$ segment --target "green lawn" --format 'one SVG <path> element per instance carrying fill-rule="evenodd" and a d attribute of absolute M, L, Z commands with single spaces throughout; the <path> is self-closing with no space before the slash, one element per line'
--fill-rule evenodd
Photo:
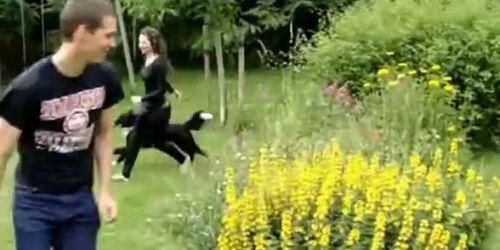
<path fill-rule="evenodd" d="M 159 238 L 152 229 L 150 224 L 155 213 L 163 206 L 177 206 L 172 202 L 175 194 L 189 190 L 190 184 L 194 181 L 198 183 L 202 182 L 212 166 L 212 160 L 223 160 L 224 155 L 232 145 L 234 141 L 231 137 L 233 129 L 230 124 L 224 129 L 219 127 L 217 115 L 213 122 L 199 132 L 195 136 L 200 145 L 211 155 L 211 159 L 198 158 L 192 168 L 196 174 L 194 178 L 180 173 L 174 161 L 170 158 L 154 150 L 143 150 L 139 155 L 131 180 L 127 183 L 113 183 L 113 189 L 119 204 L 119 219 L 115 224 L 103 225 L 100 235 L 100 249 L 125 249 L 129 250 L 140 249 L 184 249 L 173 239 Z M 203 76 L 201 71 L 176 71 L 173 83 L 183 94 L 182 100 L 174 100 L 172 121 L 177 122 L 183 122 L 195 111 L 199 109 L 206 109 L 207 103 L 206 93 L 202 93 L 205 88 L 202 82 Z M 17 157 L 13 157 L 9 163 L 5 181 L 0 193 L 0 238 L 0 249 L 15 249 L 13 239 L 11 209 L 12 176 Z M 247 79 L 248 89 L 247 103 L 260 103 L 265 100 L 258 100 L 263 96 L 272 95 L 271 87 L 280 85 L 280 75 L 273 72 L 250 72 Z M 216 113 L 218 97 L 216 78 L 214 73 L 211 88 L 211 103 L 209 111 Z M 230 75 L 228 85 L 230 108 L 234 108 L 236 92 L 236 76 Z M 115 145 L 122 144 L 123 140 L 120 129 L 115 129 Z M 128 97 L 119 106 L 119 110 L 124 110 L 131 105 Z M 120 168 L 116 167 L 115 172 L 119 172 Z M 162 242 L 161 247 L 156 244 Z M 170 242 L 166 246 L 163 242 Z"/>

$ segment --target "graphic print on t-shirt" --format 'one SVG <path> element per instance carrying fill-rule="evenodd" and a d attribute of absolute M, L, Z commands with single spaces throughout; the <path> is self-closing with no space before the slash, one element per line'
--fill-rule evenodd
<path fill-rule="evenodd" d="M 101 108 L 103 105 L 105 97 L 105 87 L 99 87 L 82 91 L 65 96 L 59 97 L 53 99 L 42 101 L 41 105 L 40 116 L 40 121 L 53 121 L 62 119 L 62 131 L 39 130 L 35 131 L 35 141 L 37 149 L 60 153 L 69 153 L 86 149 L 90 146 L 95 126 L 90 123 L 89 111 Z"/>

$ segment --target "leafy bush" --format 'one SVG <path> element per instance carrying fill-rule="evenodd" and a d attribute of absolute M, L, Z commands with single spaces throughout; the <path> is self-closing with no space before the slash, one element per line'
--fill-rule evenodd
<path fill-rule="evenodd" d="M 361 1 L 343 15 L 333 18 L 330 25 L 316 36 L 311 46 L 304 46 L 302 52 L 307 63 L 303 66 L 303 72 L 319 81 L 334 78 L 342 82 L 349 81 L 356 92 L 362 88 L 364 78 L 367 73 L 375 71 L 383 64 L 391 61 L 417 65 L 429 65 L 436 64 L 443 65 L 443 70 L 449 73 L 460 92 L 471 93 L 460 102 L 469 102 L 477 106 L 475 110 L 477 119 L 469 121 L 478 127 L 469 134 L 476 144 L 482 146 L 497 145 L 500 129 L 497 125 L 499 116 L 500 102 L 497 97 L 500 93 L 500 24 L 500 2 L 491 0 L 468 0 L 454 1 L 432 0 L 401 0 L 397 1 L 387 0 Z M 431 69 L 422 67 L 422 72 Z"/>
<path fill-rule="evenodd" d="M 311 158 L 306 155 L 289 162 L 281 155 L 264 147 L 259 155 L 251 161 L 247 177 L 243 182 L 235 180 L 236 170 L 228 166 L 225 187 L 225 211 L 222 221 L 223 228 L 218 238 L 218 249 L 414 249 L 475 249 L 485 238 L 488 232 L 499 220 L 498 189 L 500 183 L 498 179 L 487 180 L 472 168 L 463 168 L 456 160 L 458 141 L 454 140 L 446 151 L 437 147 L 431 162 L 425 163 L 417 152 L 411 156 L 409 166 L 404 168 L 396 162 L 381 161 L 377 153 L 368 158 L 358 154 L 345 154 L 335 141 Z"/>
<path fill-rule="evenodd" d="M 347 98 L 348 102 L 339 99 L 327 91 L 321 96 L 316 96 L 322 91 L 316 87 L 316 95 L 309 91 L 305 93 L 295 93 L 301 97 L 289 98 L 289 112 L 295 114 L 292 118 L 293 122 L 286 124 L 282 116 L 278 117 L 280 127 L 279 131 L 286 131 L 285 134 L 295 142 L 294 153 L 305 148 L 304 143 L 316 147 L 329 142 L 329 138 L 337 137 L 345 150 L 367 154 L 377 152 L 384 158 L 396 159 L 401 162 L 407 160 L 413 151 L 419 151 L 423 158 L 428 158 L 436 147 L 442 147 L 450 143 L 451 138 L 459 138 L 465 141 L 465 135 L 470 129 L 465 122 L 466 117 L 470 118 L 473 110 L 467 105 L 456 106 L 456 101 L 463 97 L 449 75 L 443 71 L 441 65 L 429 65 L 430 71 L 418 71 L 419 66 L 414 66 L 404 63 L 387 64 L 372 73 L 365 74 L 362 87 L 358 94 L 359 100 Z M 340 84 L 335 86 L 339 91 L 348 84 Z M 298 114 L 303 117 L 297 120 Z M 465 146 L 461 152 L 467 151 Z M 281 146 L 284 140 L 279 140 Z"/>

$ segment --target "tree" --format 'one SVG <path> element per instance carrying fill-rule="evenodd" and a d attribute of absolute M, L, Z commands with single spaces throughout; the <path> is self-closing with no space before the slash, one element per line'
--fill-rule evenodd
<path fill-rule="evenodd" d="M 219 92 L 219 116 L 221 125 L 225 126 L 227 122 L 228 111 L 227 102 L 227 95 L 223 54 L 224 54 L 224 43 L 229 34 L 233 32 L 234 23 L 239 6 L 238 2 L 234 0 L 184 0 L 181 9 L 185 16 L 197 20 L 203 20 L 204 33 L 192 48 L 198 49 L 203 48 L 204 53 L 205 71 L 205 83 L 208 84 L 209 70 L 208 61 L 208 49 L 211 39 L 215 52 L 217 69 Z M 223 34 L 227 34 L 223 38 Z"/>
<path fill-rule="evenodd" d="M 237 31 L 234 35 L 234 41 L 236 41 L 238 49 L 238 105 L 239 113 L 243 112 L 245 81 L 245 45 L 249 36 L 258 34 L 260 32 L 276 28 L 286 23 L 286 19 L 284 15 L 276 6 L 276 0 L 258 0 L 255 6 L 247 10 L 240 8 L 238 12 L 238 16 L 235 25 Z"/>
<path fill-rule="evenodd" d="M 33 28 L 34 24 L 38 21 L 38 16 L 35 10 L 36 5 L 28 4 L 21 0 L 2 0 L 0 3 L 0 31 L 2 34 L 0 37 L 0 58 L 4 59 L 12 54 L 12 49 L 8 49 L 15 47 L 19 44 L 22 46 L 22 66 L 24 67 L 27 63 L 27 34 L 29 34 Z M 0 64 L 0 72 L 5 65 Z M 4 68 L 11 67 L 13 66 L 8 64 Z M 18 38 L 20 40 L 20 44 Z"/>
<path fill-rule="evenodd" d="M 134 73 L 131 58 L 128 39 L 127 40 L 127 35 L 124 22 L 121 2 L 122 0 L 108 0 L 113 2 L 116 13 L 117 13 L 121 40 L 123 43 L 123 51 L 127 68 L 129 84 L 132 89 L 135 89 L 135 84 Z M 61 11 L 65 4 L 67 0 L 47 0 L 49 7 L 47 8 L 47 12 L 57 12 Z M 40 1 L 43 3 L 43 0 Z"/>
<path fill-rule="evenodd" d="M 24 0 L 18 0 L 19 5 L 20 7 L 21 25 L 22 42 L 23 54 L 23 67 L 26 67 L 27 61 L 26 41 L 26 26 L 24 4 Z"/>
<path fill-rule="evenodd" d="M 132 89 L 135 89 L 136 85 L 135 84 L 134 73 L 130 52 L 129 43 L 127 37 L 127 35 L 123 18 L 123 14 L 122 9 L 120 2 L 120 0 L 114 0 L 115 8 L 118 15 L 120 34 L 123 44 L 123 50 L 124 52 L 127 69 L 128 72 L 129 84 Z"/>
<path fill-rule="evenodd" d="M 153 26 L 160 28 L 166 15 L 178 16 L 177 15 L 176 1 L 170 0 L 148 0 L 146 3 L 142 0 L 121 0 L 123 3 L 123 10 L 128 14 L 133 17 L 133 26 L 134 42 L 135 40 L 137 20 L 144 20 L 149 22 Z M 129 68 L 129 79 L 133 74 L 133 69 L 131 61 L 130 50 L 122 14 L 121 7 L 119 4 L 119 0 L 114 0 L 117 7 L 115 7 L 121 11 L 117 11 L 121 14 L 119 17 L 122 37 L 127 64 L 127 68 Z M 135 56 L 135 41 L 133 44 L 134 54 Z M 135 80 L 134 82 L 134 88 L 135 86 Z"/>

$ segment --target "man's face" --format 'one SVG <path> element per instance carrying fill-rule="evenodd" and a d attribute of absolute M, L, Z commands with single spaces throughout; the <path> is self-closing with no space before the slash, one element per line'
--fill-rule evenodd
<path fill-rule="evenodd" d="M 78 44 L 79 50 L 83 56 L 90 63 L 96 63 L 104 61 L 107 55 L 112 49 L 116 47 L 117 21 L 115 17 L 108 16 L 103 17 L 102 26 L 98 28 L 92 32 L 82 27 L 77 31 L 75 35 L 75 39 Z"/>

